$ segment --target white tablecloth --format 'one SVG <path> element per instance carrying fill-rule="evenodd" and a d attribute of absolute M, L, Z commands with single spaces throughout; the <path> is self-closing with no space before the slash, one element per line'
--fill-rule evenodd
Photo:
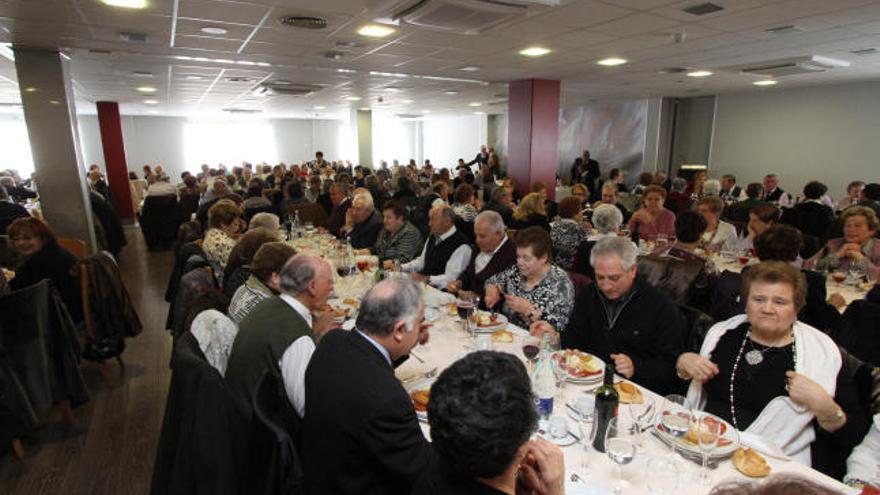
<path fill-rule="evenodd" d="M 450 314 L 446 307 L 439 307 L 440 318 L 434 322 L 428 344 L 413 350 L 424 363 L 412 357 L 395 371 L 400 380 L 406 380 L 435 368 L 440 372 L 467 352 L 465 348 L 472 346 L 472 340 L 463 330 L 461 320 Z M 562 448 L 566 465 L 566 480 L 573 472 L 583 476 L 593 483 L 605 487 L 610 491 L 618 480 L 614 463 L 604 454 L 593 452 L 587 458 L 591 473 L 585 477 L 581 465 L 586 454 L 581 443 Z M 638 453 L 634 462 L 622 469 L 628 486 L 624 493 L 636 495 L 648 493 L 645 477 L 647 460 L 654 456 L 671 457 L 670 451 L 649 433 L 644 433 L 643 450 Z M 724 480 L 746 480 L 745 476 L 736 471 L 730 460 L 723 461 L 711 474 L 711 485 L 703 486 L 691 481 L 699 472 L 700 466 L 676 456 L 679 468 L 685 472 L 680 477 L 678 493 L 697 494 L 708 493 L 712 486 Z M 844 485 L 806 466 L 790 461 L 784 461 L 768 458 L 772 470 L 771 474 L 792 473 L 840 490 L 848 490 Z M 526 362 L 521 350 L 527 331 L 510 325 L 515 336 L 512 344 L 493 344 L 494 350 L 506 352 L 516 355 Z M 565 402 L 560 402 L 558 396 L 554 407 L 554 415 L 566 415 L 564 403 L 583 395 L 588 386 L 569 384 L 565 385 L 561 394 Z M 663 398 L 643 388 L 644 395 L 654 399 L 657 408 L 662 408 Z M 629 416 L 621 404 L 618 417 L 630 425 Z M 438 298 L 436 289 L 428 288 L 426 292 L 429 300 Z M 569 418 L 569 428 L 580 436 L 577 423 Z M 430 430 L 427 423 L 421 423 L 426 437 L 430 438 Z"/>

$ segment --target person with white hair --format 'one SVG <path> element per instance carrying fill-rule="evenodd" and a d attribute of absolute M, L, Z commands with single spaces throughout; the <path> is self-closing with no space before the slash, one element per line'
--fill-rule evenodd
<path fill-rule="evenodd" d="M 448 205 L 442 204 L 431 208 L 429 215 L 429 225 L 431 234 L 425 243 L 421 253 L 418 257 L 401 266 L 404 272 L 412 272 L 412 276 L 418 280 L 423 281 L 439 289 L 445 288 L 449 282 L 457 279 L 467 266 L 472 251 L 465 236 L 456 229 L 454 222 L 454 213 Z"/>
<path fill-rule="evenodd" d="M 637 275 L 638 248 L 629 239 L 621 237 L 608 237 L 597 242 L 590 254 L 590 261 L 595 273 L 595 282 L 584 288 L 577 298 L 567 327 L 555 327 L 544 320 L 531 324 L 530 331 L 534 336 L 549 332 L 560 332 L 562 349 L 578 349 L 596 355 L 615 368 L 616 373 L 662 395 L 672 392 L 677 384 L 675 369 L 676 360 L 683 350 L 682 336 L 684 332 L 682 319 L 675 303 L 665 294 Z"/>
<path fill-rule="evenodd" d="M 319 343 L 305 372 L 306 411 L 302 432 L 303 468 L 306 473 L 306 493 L 357 495 L 369 493 L 408 494 L 419 476 L 426 470 L 432 456 L 431 447 L 423 434 L 408 393 L 394 374 L 394 367 L 407 357 L 415 346 L 428 342 L 428 325 L 424 323 L 424 304 L 422 291 L 418 284 L 406 278 L 391 278 L 378 283 L 363 296 L 354 330 L 348 331 L 330 331 Z"/>
<path fill-rule="evenodd" d="M 249 231 L 258 228 L 263 228 L 273 232 L 279 233 L 280 238 L 280 219 L 275 213 L 262 212 L 254 215 L 249 222 L 248 229 Z"/>
<path fill-rule="evenodd" d="M 374 246 L 384 226 L 382 216 L 375 211 L 374 202 L 371 194 L 367 190 L 359 189 L 354 196 L 350 207 L 346 213 L 346 221 L 341 230 L 341 237 L 347 237 L 354 249 L 360 249 L 369 248 Z"/>
<path fill-rule="evenodd" d="M 721 182 L 716 179 L 708 179 L 703 185 L 703 197 L 712 196 L 720 196 L 721 190 Z"/>
<path fill-rule="evenodd" d="M 331 311 L 325 311 L 327 300 L 333 290 L 333 272 L 329 264 L 319 256 L 297 255 L 286 262 L 279 275 L 280 295 L 267 298 L 254 307 L 242 321 L 230 354 L 225 377 L 226 382 L 248 424 L 252 411 L 252 402 L 257 383 L 265 372 L 273 372 L 281 377 L 288 400 L 301 418 L 305 410 L 305 372 L 316 343 L 325 333 L 336 326 Z M 312 313 L 320 313 L 316 318 Z"/>
<path fill-rule="evenodd" d="M 156 175 L 156 181 L 149 185 L 147 191 L 147 196 L 161 196 L 172 195 L 177 196 L 177 189 L 174 185 L 170 183 L 170 179 L 166 174 Z"/>
<path fill-rule="evenodd" d="M 474 224 L 475 244 L 478 249 L 473 250 L 468 265 L 458 278 L 447 285 L 447 291 L 454 294 L 464 291 L 475 293 L 483 300 L 486 281 L 493 276 L 506 270 L 515 264 L 517 259 L 516 247 L 506 234 L 506 227 L 500 214 L 496 211 L 486 210 L 477 215 Z"/>

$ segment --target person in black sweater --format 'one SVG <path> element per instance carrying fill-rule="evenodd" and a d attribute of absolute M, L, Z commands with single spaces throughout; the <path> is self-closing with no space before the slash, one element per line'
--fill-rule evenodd
<path fill-rule="evenodd" d="M 7 233 L 11 239 L 14 247 L 23 260 L 16 268 L 14 278 L 8 283 L 11 290 L 23 289 L 39 282 L 44 279 L 49 279 L 60 294 L 74 323 L 80 323 L 83 317 L 81 291 L 78 274 L 78 261 L 75 256 L 60 246 L 54 233 L 48 225 L 40 219 L 29 217 L 15 220 L 7 229 Z"/>
<path fill-rule="evenodd" d="M 6 234 L 7 226 L 13 221 L 18 218 L 26 218 L 30 216 L 26 209 L 22 206 L 11 201 L 5 187 L 0 186 L 0 235 Z"/>
<path fill-rule="evenodd" d="M 544 439 L 528 440 L 537 423 L 537 415 L 528 374 L 519 359 L 509 353 L 481 351 L 470 354 L 454 363 L 442 373 L 432 387 L 427 413 L 431 429 L 433 455 L 431 463 L 412 489 L 411 495 L 496 495 L 536 491 L 550 495 L 562 495 L 564 491 L 564 460 L 561 449 Z"/>
<path fill-rule="evenodd" d="M 824 241 L 827 237 L 831 226 L 834 221 L 834 216 L 832 208 L 820 202 L 820 198 L 827 192 L 827 186 L 817 181 L 811 181 L 805 185 L 803 192 L 805 200 L 791 208 L 784 210 L 779 222 L 795 227 L 806 236 L 812 236 L 818 240 Z M 817 248 L 823 244 L 819 242 Z"/>

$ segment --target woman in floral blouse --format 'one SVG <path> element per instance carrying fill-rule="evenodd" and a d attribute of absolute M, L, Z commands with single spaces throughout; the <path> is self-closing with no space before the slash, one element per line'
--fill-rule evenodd
<path fill-rule="evenodd" d="M 232 201 L 220 200 L 209 209 L 208 215 L 210 228 L 206 231 L 202 247 L 208 261 L 214 269 L 218 282 L 222 284 L 222 278 L 229 256 L 236 244 L 242 225 L 241 219 L 242 213 L 240 208 Z"/>
<path fill-rule="evenodd" d="M 570 196 L 559 202 L 559 218 L 551 224 L 550 236 L 552 241 L 554 263 L 564 270 L 571 270 L 574 256 L 581 243 L 587 239 L 588 235 L 582 224 L 583 220 L 580 197 Z"/>
<path fill-rule="evenodd" d="M 527 328 L 531 322 L 542 320 L 550 322 L 556 328 L 563 328 L 567 325 L 574 301 L 574 288 L 566 272 L 550 263 L 551 238 L 548 232 L 540 227 L 532 227 L 519 231 L 516 236 L 517 264 L 508 269 L 493 276 L 486 282 L 485 301 L 487 308 L 496 308 L 503 299 L 503 303 L 499 308 L 513 324 Z"/>

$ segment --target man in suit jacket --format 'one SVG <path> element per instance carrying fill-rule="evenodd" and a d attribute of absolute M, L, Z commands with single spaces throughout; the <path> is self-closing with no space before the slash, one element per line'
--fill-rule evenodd
<path fill-rule="evenodd" d="M 488 210 L 480 213 L 476 218 L 474 224 L 474 231 L 476 244 L 479 249 L 473 251 L 468 265 L 458 279 L 449 283 L 447 287 L 448 291 L 454 293 L 461 291 L 475 292 L 482 299 L 484 295 L 484 283 L 493 275 L 503 271 L 516 263 L 516 248 L 511 240 L 506 236 L 506 227 L 500 214 L 495 211 Z"/>
<path fill-rule="evenodd" d="M 330 187 L 330 197 L 333 207 L 324 230 L 334 235 L 338 236 L 342 227 L 345 225 L 347 211 L 351 206 L 351 201 L 348 197 L 348 189 L 346 184 L 337 183 Z"/>
<path fill-rule="evenodd" d="M 737 202 L 746 199 L 745 190 L 736 184 L 736 177 L 732 174 L 726 174 L 722 176 L 721 183 L 721 190 L 720 197 L 726 202 Z"/>
<path fill-rule="evenodd" d="M 280 273 L 281 294 L 262 301 L 242 320 L 229 357 L 225 379 L 247 421 L 252 415 L 251 403 L 258 380 L 267 369 L 282 377 L 287 398 L 301 417 L 305 410 L 305 389 L 303 385 L 306 367 L 315 348 L 315 342 L 328 330 L 333 327 L 332 312 L 326 311 L 316 320 L 311 313 L 324 309 L 327 299 L 333 289 L 333 274 L 330 265 L 319 257 L 299 255 L 292 258 L 285 264 Z"/>
<path fill-rule="evenodd" d="M 376 243 L 378 237 L 383 227 L 383 219 L 375 210 L 372 194 L 365 190 L 354 195 L 352 205 L 348 210 L 346 218 L 346 223 L 341 229 L 340 234 L 344 237 L 348 237 L 354 249 L 372 248 Z"/>
<path fill-rule="evenodd" d="M 372 288 L 363 298 L 355 330 L 330 332 L 321 340 L 306 370 L 306 408 L 302 444 L 306 491 L 313 495 L 332 495 L 409 494 L 414 482 L 427 466 L 431 457 L 430 446 L 422 433 L 409 395 L 394 375 L 394 364 L 407 357 L 411 349 L 421 342 L 427 341 L 427 326 L 423 324 L 424 306 L 419 286 L 409 279 L 397 278 L 383 281 Z"/>
<path fill-rule="evenodd" d="M 470 171 L 470 166 L 476 163 L 479 164 L 483 164 L 488 163 L 489 155 L 488 149 L 486 145 L 481 145 L 480 152 L 476 155 L 474 159 L 469 162 L 465 164 L 467 166 L 467 170 Z"/>
<path fill-rule="evenodd" d="M 584 149 L 582 156 L 583 165 L 585 172 L 580 179 L 587 187 L 590 193 L 591 197 L 596 197 L 597 187 L 596 181 L 601 175 L 599 164 L 596 160 L 592 159 L 589 151 Z"/>

